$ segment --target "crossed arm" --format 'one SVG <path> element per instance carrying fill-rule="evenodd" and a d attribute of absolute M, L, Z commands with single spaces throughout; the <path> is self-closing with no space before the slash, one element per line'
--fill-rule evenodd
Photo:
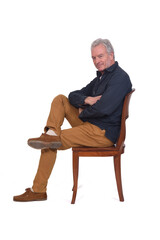
<path fill-rule="evenodd" d="M 113 113 L 122 102 L 126 94 L 131 90 L 131 86 L 132 86 L 129 78 L 127 74 L 123 75 L 121 76 L 118 75 L 118 80 L 115 78 L 108 82 L 107 87 L 103 93 L 103 95 L 99 95 L 95 97 L 91 97 L 92 95 L 92 90 L 94 86 L 95 81 L 94 80 L 89 84 L 85 87 L 83 89 L 72 92 L 69 95 L 69 100 L 71 104 L 75 107 L 79 109 L 79 118 L 82 119 L 102 117 L 110 114 Z M 85 107 L 86 104 L 86 109 Z"/>
<path fill-rule="evenodd" d="M 97 102 L 99 100 L 101 100 L 99 99 L 103 96 L 101 95 L 94 97 L 88 96 L 84 101 L 84 103 L 90 105 L 91 106 Z M 79 114 L 85 109 L 79 108 Z"/>

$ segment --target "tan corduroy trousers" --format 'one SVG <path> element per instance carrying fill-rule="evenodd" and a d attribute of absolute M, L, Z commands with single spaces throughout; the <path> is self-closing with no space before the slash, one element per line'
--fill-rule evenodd
<path fill-rule="evenodd" d="M 68 149 L 72 147 L 84 146 L 91 147 L 106 147 L 114 145 L 110 140 L 105 137 L 105 130 L 102 130 L 98 127 L 90 123 L 81 121 L 78 117 L 79 113 L 78 109 L 73 106 L 69 103 L 68 98 L 63 95 L 59 95 L 55 97 L 51 105 L 50 113 L 46 125 L 45 130 L 50 129 L 55 130 L 56 134 L 60 136 L 62 145 L 58 150 L 63 150 Z M 32 188 L 36 192 L 46 192 L 47 185 L 49 177 L 52 171 L 56 158 L 57 150 L 43 149 L 41 153 L 38 170 L 34 180 Z M 60 129 L 63 123 L 65 117 L 73 128 L 62 130 Z"/>

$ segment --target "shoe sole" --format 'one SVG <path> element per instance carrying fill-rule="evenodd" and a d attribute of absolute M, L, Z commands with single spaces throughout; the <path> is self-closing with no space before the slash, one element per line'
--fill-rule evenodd
<path fill-rule="evenodd" d="M 44 149 L 48 148 L 53 149 L 57 149 L 62 146 L 61 142 L 49 142 L 49 143 L 41 141 L 34 141 L 30 140 L 29 142 L 28 140 L 28 145 L 33 148 L 38 149 Z"/>
<path fill-rule="evenodd" d="M 28 200 L 19 200 L 13 199 L 13 201 L 18 202 L 26 202 L 39 201 L 44 201 L 48 199 L 46 198 L 42 199 L 38 199 Z"/>

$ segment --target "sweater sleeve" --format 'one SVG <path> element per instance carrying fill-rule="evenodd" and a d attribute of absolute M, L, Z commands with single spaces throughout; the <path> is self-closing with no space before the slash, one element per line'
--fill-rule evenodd
<path fill-rule="evenodd" d="M 128 75 L 118 76 L 118 80 L 116 79 L 112 79 L 104 92 L 100 100 L 95 103 L 94 105 L 90 106 L 83 110 L 79 116 L 80 119 L 86 118 L 90 118 L 95 117 L 93 118 L 103 117 L 103 116 L 112 114 L 120 104 L 123 100 L 126 94 L 130 91 L 131 91 L 131 83 Z"/>
<path fill-rule="evenodd" d="M 70 93 L 68 97 L 69 101 L 74 107 L 79 108 L 84 106 L 84 102 L 85 98 L 88 98 L 86 97 L 91 96 L 92 92 L 92 89 L 94 85 L 94 83 L 96 79 L 93 80 L 85 87 L 80 90 L 77 90 Z"/>

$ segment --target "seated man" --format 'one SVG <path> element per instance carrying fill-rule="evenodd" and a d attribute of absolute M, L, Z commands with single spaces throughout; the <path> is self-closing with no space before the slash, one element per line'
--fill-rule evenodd
<path fill-rule="evenodd" d="M 56 158 L 57 150 L 64 150 L 73 147 L 85 146 L 88 147 L 109 147 L 116 143 L 118 137 L 120 132 L 122 108 L 125 95 L 131 91 L 132 86 L 128 74 L 120 68 L 114 57 L 114 50 L 108 39 L 96 39 L 91 46 L 91 53 L 94 64 L 98 71 L 96 78 L 85 87 L 80 90 L 74 91 L 70 93 L 68 98 L 63 95 L 59 95 L 55 97 L 52 103 L 50 112 L 44 132 L 39 138 L 32 138 L 28 140 L 28 145 L 36 149 L 41 149 L 41 155 L 38 170 L 34 180 L 32 188 L 27 188 L 25 193 L 22 194 L 13 198 L 14 201 L 26 201 L 47 200 L 47 194 L 46 192 L 48 180 L 53 168 Z M 72 128 L 64 130 L 60 130 L 65 117 L 68 120 L 72 127 Z"/>

